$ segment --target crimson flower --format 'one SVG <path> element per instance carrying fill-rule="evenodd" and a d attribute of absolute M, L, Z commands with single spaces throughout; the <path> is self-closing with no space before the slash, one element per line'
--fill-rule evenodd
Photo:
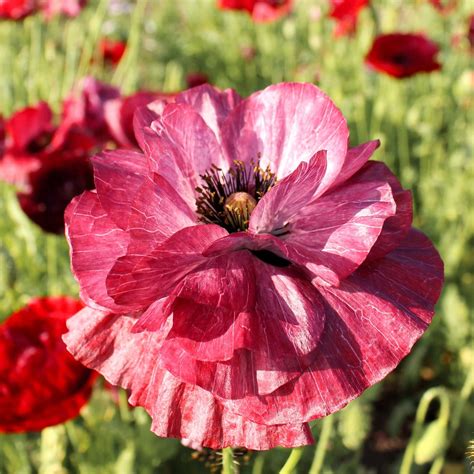
<path fill-rule="evenodd" d="M 217 0 L 218 7 L 222 9 L 241 10 L 247 11 L 255 22 L 268 22 L 276 20 L 281 17 L 287 15 L 291 10 L 292 4 L 292 0 Z"/>
<path fill-rule="evenodd" d="M 126 43 L 122 41 L 118 40 L 114 40 L 109 38 L 103 38 L 100 42 L 99 46 L 101 55 L 106 63 L 109 63 L 113 65 L 117 65 L 120 61 L 124 54 L 126 49 Z"/>
<path fill-rule="evenodd" d="M 474 49 L 474 14 L 472 15 L 471 15 L 469 19 L 468 32 L 468 39 L 471 49 Z"/>
<path fill-rule="evenodd" d="M 378 36 L 375 40 L 365 60 L 368 65 L 376 70 L 397 78 L 404 78 L 412 76 L 419 73 L 425 73 L 435 71 L 441 69 L 441 65 L 436 59 L 439 49 L 435 43 L 421 34 L 392 33 Z"/>
<path fill-rule="evenodd" d="M 20 20 L 34 12 L 36 7 L 36 0 L 0 0 L 0 19 Z"/>
<path fill-rule="evenodd" d="M 0 432 L 12 433 L 16 432 L 37 431 L 49 426 L 64 422 L 78 415 L 81 408 L 89 399 L 96 374 L 79 363 L 68 353 L 60 336 L 66 331 L 66 320 L 84 306 L 78 300 L 67 297 L 46 297 L 33 299 L 29 304 L 12 315 L 0 325 Z"/>
<path fill-rule="evenodd" d="M 78 15 L 85 6 L 88 0 L 39 0 L 40 7 L 43 12 L 48 19 L 56 15 L 65 15 L 70 17 L 74 17 Z"/>
<path fill-rule="evenodd" d="M 332 9 L 331 7 L 330 17 L 337 21 L 337 25 L 335 31 L 335 36 L 341 36 L 355 32 L 359 13 L 364 8 L 369 4 L 369 0 L 331 0 Z"/>
<path fill-rule="evenodd" d="M 186 79 L 187 87 L 190 88 L 198 86 L 204 84 L 209 83 L 209 77 L 204 73 L 196 72 L 192 72 L 187 74 Z"/>
<path fill-rule="evenodd" d="M 307 421 L 333 413 L 393 370 L 429 325 L 443 281 L 443 264 L 428 238 L 411 227 L 412 211 L 411 195 L 382 162 L 368 161 L 380 143 L 376 140 L 348 149 L 348 127 L 342 114 L 325 94 L 312 84 L 285 83 L 269 87 L 243 100 L 232 90 L 220 91 L 207 84 L 179 93 L 172 104 L 154 103 L 135 113 L 135 135 L 143 152 L 121 150 L 104 152 L 92 158 L 96 189 L 74 199 L 66 211 L 67 236 L 71 249 L 72 268 L 87 307 L 68 321 L 69 332 L 63 337 L 70 351 L 79 361 L 103 374 L 108 381 L 130 390 L 130 403 L 144 407 L 152 416 L 152 430 L 160 436 L 179 437 L 215 449 L 230 445 L 258 449 L 309 444 L 312 440 Z"/>
<path fill-rule="evenodd" d="M 33 107 L 27 107 L 15 113 L 6 123 L 7 134 L 3 156 L 0 156 L 0 179 L 17 185 L 21 188 L 18 196 L 21 207 L 28 217 L 45 231 L 60 234 L 64 232 L 64 210 L 73 197 L 94 186 L 89 156 L 113 139 L 105 119 L 105 104 L 119 96 L 118 90 L 88 78 L 80 91 L 75 93 L 65 101 L 60 124 L 56 126 L 52 123 L 53 118 L 51 108 L 44 101 Z"/>

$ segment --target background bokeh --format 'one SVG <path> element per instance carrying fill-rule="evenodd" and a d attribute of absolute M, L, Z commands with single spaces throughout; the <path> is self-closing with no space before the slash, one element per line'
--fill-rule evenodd
<path fill-rule="evenodd" d="M 323 473 L 407 473 L 469 473 L 465 453 L 470 439 L 474 438 L 473 382 L 474 194 L 473 128 L 474 74 L 472 50 L 467 35 L 469 18 L 474 6 L 469 0 L 461 1 L 444 15 L 428 1 L 375 0 L 361 12 L 355 34 L 336 38 L 326 0 L 296 0 L 292 14 L 272 23 L 254 23 L 246 13 L 218 10 L 215 0 L 162 0 L 136 1 L 91 1 L 76 19 L 31 15 L 20 22 L 0 21 L 0 113 L 6 117 L 22 107 L 45 99 L 58 112 L 60 103 L 82 76 L 90 75 L 120 87 L 124 94 L 140 90 L 175 92 L 186 88 L 189 74 L 201 73 L 220 88 L 232 87 L 245 96 L 274 82 L 301 81 L 316 83 L 333 99 L 349 121 L 352 146 L 378 137 L 382 144 L 374 158 L 390 165 L 405 187 L 414 190 L 414 224 L 434 241 L 445 263 L 446 282 L 433 324 L 396 371 L 334 416 L 312 423 L 316 441 L 322 437 Z M 90 403 L 82 410 L 80 418 L 38 433 L 0 436 L 0 473 L 170 473 L 207 472 L 206 463 L 178 441 L 159 439 L 149 432 L 150 419 L 142 409 L 129 409 L 124 391 L 107 389 L 99 382 Z M 64 237 L 44 234 L 20 210 L 13 186 L 0 182 L 0 321 L 38 295 L 76 295 L 78 290 L 70 271 L 67 246 Z M 441 71 L 400 80 L 372 71 L 363 62 L 376 33 L 393 31 L 424 32 L 440 46 Z M 263 453 L 248 453 L 241 458 L 241 472 L 278 473 L 290 450 L 277 449 Z M 117 65 L 104 64 L 96 45 L 103 36 L 128 41 L 125 55 Z M 296 472 L 308 472 L 316 448 L 306 447 Z M 441 421 L 440 400 L 448 406 L 447 419 Z"/>

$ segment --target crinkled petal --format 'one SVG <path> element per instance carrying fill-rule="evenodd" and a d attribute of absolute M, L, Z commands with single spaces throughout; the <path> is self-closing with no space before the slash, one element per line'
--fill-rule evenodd
<path fill-rule="evenodd" d="M 237 289 L 234 302 L 209 302 L 209 307 L 196 305 L 200 300 L 194 299 L 195 308 L 191 303 L 181 302 L 173 316 L 173 327 L 163 345 L 161 356 L 165 367 L 177 377 L 185 382 L 195 384 L 223 398 L 240 398 L 244 396 L 269 393 L 302 373 L 315 357 L 315 350 L 324 327 L 325 315 L 318 292 L 292 269 L 279 268 L 261 262 L 247 252 L 236 252 L 241 255 L 235 259 L 245 268 L 253 265 L 258 279 L 253 279 L 244 286 L 244 296 Z M 254 294 L 254 304 L 250 308 L 248 294 Z M 249 254 L 250 261 L 244 261 L 245 253 Z M 216 294 L 227 297 L 220 289 Z"/>
<path fill-rule="evenodd" d="M 145 177 L 142 184 L 136 193 L 132 202 L 127 229 L 130 235 L 130 244 L 129 253 L 134 253 L 145 256 L 150 254 L 152 250 L 176 232 L 186 227 L 193 226 L 196 222 L 196 217 L 191 209 L 178 193 L 175 188 L 163 177 L 158 174 L 151 177 Z"/>
<path fill-rule="evenodd" d="M 314 200 L 300 211 L 286 226 L 288 232 L 280 237 L 286 244 L 288 254 L 291 261 L 304 266 L 315 276 L 316 282 L 321 284 L 328 283 L 334 285 L 351 273 L 362 263 L 379 236 L 386 218 L 395 215 L 395 204 L 387 177 L 387 168 L 381 163 L 371 162 L 342 186 L 335 189 Z"/>
<path fill-rule="evenodd" d="M 289 174 L 303 161 L 309 161 L 318 151 L 327 150 L 327 170 L 321 186 L 325 188 L 335 179 L 343 164 L 346 154 L 349 134 L 346 122 L 342 114 L 322 91 L 310 84 L 286 83 L 270 86 L 261 92 L 257 92 L 241 102 L 230 115 L 223 126 L 223 144 L 230 159 L 246 162 L 259 159 L 263 166 L 269 165 L 280 180 Z"/>
<path fill-rule="evenodd" d="M 176 97 L 176 102 L 187 104 L 197 111 L 204 120 L 207 125 L 214 133 L 220 144 L 222 141 L 221 132 L 221 128 L 226 118 L 231 112 L 241 101 L 240 96 L 232 89 L 227 89 L 222 92 L 209 84 L 204 84 L 183 92 Z"/>
<path fill-rule="evenodd" d="M 68 321 L 69 332 L 63 337 L 70 352 L 85 365 L 101 372 L 107 380 L 115 385 L 119 385 L 131 391 L 130 403 L 144 407 L 152 417 L 152 430 L 159 436 L 167 437 L 188 438 L 201 445 L 217 449 L 229 446 L 242 446 L 251 449 L 268 449 L 278 446 L 291 447 L 304 445 L 313 442 L 309 427 L 305 424 L 288 424 L 276 426 L 269 426 L 254 424 L 243 417 L 230 412 L 209 393 L 197 387 L 180 382 L 170 374 L 159 366 L 159 351 L 162 338 L 166 331 L 133 333 L 131 329 L 135 323 L 135 318 L 113 315 L 86 308 Z"/>
<path fill-rule="evenodd" d="M 353 274 L 341 283 L 339 287 L 319 287 L 327 303 L 326 324 L 317 350 L 318 355 L 303 375 L 265 397 L 250 397 L 240 400 L 224 400 L 227 406 L 256 422 L 273 424 L 306 421 L 326 415 L 340 409 L 364 390 L 382 379 L 398 365 L 426 329 L 434 314 L 434 306 L 439 297 L 443 281 L 443 264 L 437 252 L 427 237 L 413 229 L 399 247 L 381 259 L 365 263 Z"/>
<path fill-rule="evenodd" d="M 125 230 L 128 225 L 128 218 L 131 211 L 131 206 L 135 196 L 142 185 L 144 180 L 148 173 L 147 161 L 145 156 L 141 153 L 129 150 L 116 150 L 112 151 L 105 151 L 91 158 L 94 171 L 94 179 L 99 199 L 103 208 L 107 213 L 109 218 L 113 220 L 117 226 Z"/>
<path fill-rule="evenodd" d="M 258 234 L 267 233 L 275 235 L 280 235 L 286 233 L 285 229 L 290 219 L 296 215 L 306 203 L 317 197 L 317 191 L 326 171 L 326 151 L 320 151 L 313 156 L 309 162 L 302 162 L 298 165 L 297 169 L 280 181 L 264 195 L 252 213 L 249 224 L 249 230 Z"/>
<path fill-rule="evenodd" d="M 91 192 L 86 192 L 75 198 L 68 207 L 65 214 L 66 234 L 70 247 L 72 271 L 80 286 L 81 297 L 86 304 L 92 307 L 101 309 L 105 308 L 119 312 L 123 310 L 121 306 L 116 304 L 108 294 L 105 283 L 108 274 L 117 259 L 126 253 L 129 241 L 127 233 L 118 227 L 108 216 L 95 193 Z"/>
<path fill-rule="evenodd" d="M 119 304 L 127 306 L 130 310 L 135 309 L 143 309 L 154 301 L 171 293 L 176 286 L 186 275 L 206 261 L 201 252 L 215 240 L 227 234 L 226 230 L 216 225 L 200 225 L 185 228 L 177 232 L 150 253 L 150 246 L 144 245 L 143 252 L 139 249 L 141 240 L 136 238 L 137 242 L 133 246 L 133 250 L 126 255 L 118 259 L 107 277 L 107 290 L 109 295 Z"/>
<path fill-rule="evenodd" d="M 331 188 L 334 188 L 347 180 L 360 170 L 365 163 L 369 160 L 375 151 L 380 145 L 380 140 L 373 140 L 349 149 L 346 156 L 344 163 L 338 175 L 335 180 L 331 185 Z"/>

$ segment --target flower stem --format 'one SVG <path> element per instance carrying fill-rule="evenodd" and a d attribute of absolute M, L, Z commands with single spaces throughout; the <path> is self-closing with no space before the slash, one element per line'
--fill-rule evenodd
<path fill-rule="evenodd" d="M 231 447 L 227 447 L 222 450 L 222 458 L 223 463 L 222 474 L 234 474 L 233 455 L 233 451 Z"/>
<path fill-rule="evenodd" d="M 308 474 L 319 474 L 323 464 L 326 452 L 331 435 L 333 427 L 334 421 L 334 416 L 328 416 L 323 419 L 321 434 L 315 451 L 315 455 L 311 466 Z"/>
<path fill-rule="evenodd" d="M 298 447 L 300 448 L 296 448 L 292 449 L 291 453 L 286 462 L 282 468 L 279 472 L 279 474 L 290 474 L 292 473 L 299 462 L 302 456 L 304 448 L 302 447 Z"/>

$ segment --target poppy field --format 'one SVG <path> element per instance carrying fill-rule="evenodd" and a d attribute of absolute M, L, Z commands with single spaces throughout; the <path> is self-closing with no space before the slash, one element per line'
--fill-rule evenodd
<path fill-rule="evenodd" d="M 468 0 L 87 0 L 0 0 L 0 474 L 102 474 L 163 473 L 458 474 L 471 472 L 474 461 L 474 352 L 473 348 L 474 266 L 474 174 L 472 125 L 474 98 L 474 8 Z"/>

